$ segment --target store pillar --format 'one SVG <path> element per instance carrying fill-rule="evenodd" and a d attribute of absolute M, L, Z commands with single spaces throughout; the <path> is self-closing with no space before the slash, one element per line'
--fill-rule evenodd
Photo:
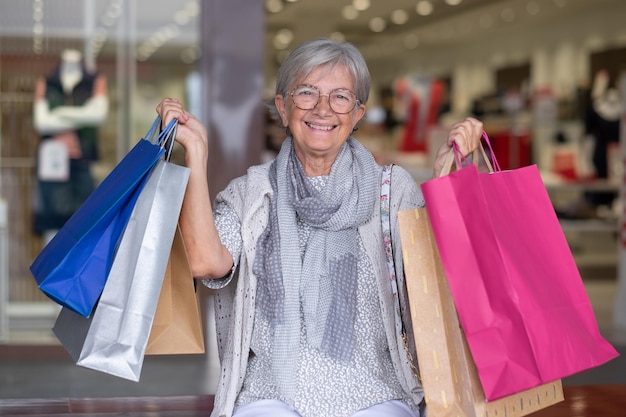
<path fill-rule="evenodd" d="M 201 54 L 200 62 L 201 106 L 200 118 L 209 131 L 208 180 L 212 199 L 234 178 L 244 174 L 249 166 L 259 163 L 264 145 L 263 98 L 265 50 L 265 19 L 264 2 L 244 0 L 214 0 L 201 2 L 201 36 L 200 40 Z M 215 338 L 213 302 L 212 292 L 202 285 L 198 285 L 201 307 L 205 323 L 206 349 L 210 368 L 219 370 Z"/>
<path fill-rule="evenodd" d="M 230 180 L 245 173 L 248 167 L 259 162 L 264 143 L 263 114 L 264 57 L 265 27 L 264 2 L 251 2 L 247 0 L 218 0 L 209 2 L 202 2 L 201 55 L 200 67 L 202 83 L 202 118 L 209 131 L 209 144 L 210 152 L 208 169 L 210 190 L 213 197 L 227 185 Z"/>

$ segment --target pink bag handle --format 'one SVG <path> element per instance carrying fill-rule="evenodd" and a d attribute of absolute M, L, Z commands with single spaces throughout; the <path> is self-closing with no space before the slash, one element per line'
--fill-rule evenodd
<path fill-rule="evenodd" d="M 483 131 L 482 136 L 489 150 L 490 156 L 488 156 L 481 142 L 478 148 L 473 151 L 472 160 L 475 165 L 478 165 L 481 154 L 487 166 L 489 172 L 500 171 L 501 169 L 499 165 L 487 134 Z M 444 161 L 440 176 L 446 175 L 450 173 L 455 162 L 457 167 L 462 167 L 464 162 L 468 159 L 460 152 L 456 143 L 453 143 L 453 152 L 449 153 Z"/>
<path fill-rule="evenodd" d="M 482 136 L 489 149 L 490 155 L 490 159 L 486 156 L 485 150 L 481 143 L 480 149 L 485 160 L 491 172 L 497 171 L 501 171 L 501 168 L 494 153 L 493 148 L 486 132 L 484 130 Z M 493 167 L 490 165 L 493 164 Z"/>

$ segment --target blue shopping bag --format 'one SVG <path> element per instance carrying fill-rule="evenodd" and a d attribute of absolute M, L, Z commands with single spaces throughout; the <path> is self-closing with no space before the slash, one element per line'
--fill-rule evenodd
<path fill-rule="evenodd" d="M 168 142 L 172 143 L 178 121 L 174 120 L 161 132 L 157 134 L 161 121 L 158 116 L 146 136 L 139 141 L 92 193 L 43 249 L 31 265 L 30 269 L 41 291 L 57 303 L 85 317 L 89 317 L 102 291 L 111 267 L 116 249 L 138 197 L 152 170 L 166 150 L 164 145 Z"/>

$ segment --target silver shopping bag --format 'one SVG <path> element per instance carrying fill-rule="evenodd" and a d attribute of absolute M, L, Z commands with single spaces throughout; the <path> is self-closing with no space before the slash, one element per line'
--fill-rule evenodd
<path fill-rule="evenodd" d="M 138 199 L 117 251 L 103 291 L 91 318 L 85 318 L 66 308 L 62 309 L 53 328 L 54 333 L 78 365 L 134 381 L 139 380 L 147 344 L 160 293 L 189 176 L 189 169 L 160 159 Z"/>

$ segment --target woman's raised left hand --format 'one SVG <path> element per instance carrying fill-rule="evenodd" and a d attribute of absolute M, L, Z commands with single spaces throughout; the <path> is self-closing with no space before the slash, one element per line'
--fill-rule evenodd
<path fill-rule="evenodd" d="M 442 144 L 437 151 L 434 163 L 434 176 L 439 177 L 445 158 L 450 152 L 454 152 L 453 144 L 456 144 L 458 149 L 465 157 L 479 147 L 483 131 L 483 123 L 476 119 L 468 116 L 466 119 L 453 125 L 447 137 L 446 143 Z"/>

